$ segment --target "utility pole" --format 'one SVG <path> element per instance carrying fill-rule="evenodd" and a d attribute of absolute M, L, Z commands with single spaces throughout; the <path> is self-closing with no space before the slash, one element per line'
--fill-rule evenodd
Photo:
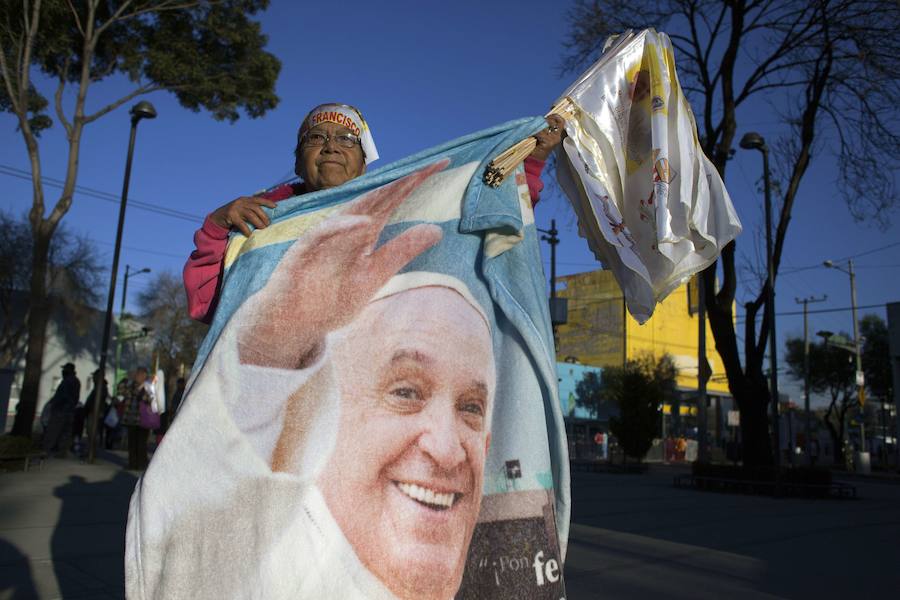
<path fill-rule="evenodd" d="M 546 234 L 541 236 L 541 240 L 546 241 L 550 246 L 551 254 L 550 297 L 550 312 L 555 348 L 558 352 L 558 334 L 557 329 L 558 325 L 567 323 L 567 298 L 558 298 L 556 292 L 556 247 L 559 243 L 558 231 L 556 227 L 555 219 L 551 219 L 551 227 L 549 230 L 537 229 L 540 233 Z"/>
<path fill-rule="evenodd" d="M 849 275 L 851 292 L 851 305 L 853 325 L 853 345 L 855 353 L 856 363 L 856 381 L 858 393 L 858 400 L 860 412 L 860 430 L 861 454 L 866 452 L 866 443 L 864 419 L 865 415 L 864 409 L 865 401 L 865 383 L 861 363 L 861 343 L 859 337 L 859 331 L 857 315 L 857 306 L 855 280 L 855 274 L 852 259 L 847 259 L 847 265 L 848 267 L 846 271 L 833 261 L 829 260 L 824 261 L 823 265 L 828 268 L 834 268 Z M 861 466 L 864 461 L 864 457 L 860 456 Z"/>
<path fill-rule="evenodd" d="M 130 265 L 126 264 L 125 274 L 123 280 L 123 289 L 122 294 L 119 320 L 117 324 L 115 359 L 113 390 L 117 384 L 119 379 L 120 364 L 123 330 L 123 323 L 126 305 L 128 281 L 129 277 L 133 277 L 142 274 L 151 272 L 150 268 L 144 268 L 130 273 Z"/>
<path fill-rule="evenodd" d="M 810 467 L 812 466 L 812 456 L 810 451 L 811 445 L 810 408 L 810 379 L 809 356 L 808 315 L 808 304 L 820 302 L 827 300 L 827 294 L 821 298 L 816 298 L 812 296 L 802 299 L 795 298 L 795 303 L 803 303 L 804 343 L 804 398 L 805 420 L 805 444 L 804 451 L 807 456 L 807 462 Z"/>

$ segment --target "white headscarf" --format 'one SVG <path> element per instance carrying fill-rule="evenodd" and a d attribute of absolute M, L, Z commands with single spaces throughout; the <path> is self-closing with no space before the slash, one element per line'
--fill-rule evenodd
<path fill-rule="evenodd" d="M 313 108 L 304 119 L 298 135 L 301 136 L 311 128 L 321 123 L 330 122 L 346 127 L 355 135 L 360 138 L 361 146 L 365 156 L 365 162 L 368 164 L 378 159 L 378 153 L 368 125 L 358 109 L 350 105 L 335 103 L 326 103 Z"/>

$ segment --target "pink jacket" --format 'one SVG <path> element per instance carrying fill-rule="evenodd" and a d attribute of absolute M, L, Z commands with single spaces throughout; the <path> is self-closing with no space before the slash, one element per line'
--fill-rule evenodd
<path fill-rule="evenodd" d="M 211 321 L 217 305 L 229 230 L 221 227 L 212 221 L 208 215 L 203 224 L 194 234 L 195 249 L 191 254 L 183 270 L 183 279 L 188 301 L 188 310 L 191 318 L 206 323 Z M 540 176 L 546 162 L 530 157 L 525 160 L 524 168 L 533 206 L 538 202 L 543 186 Z M 295 183 L 278 186 L 260 197 L 277 202 L 304 193 L 303 185 Z"/>

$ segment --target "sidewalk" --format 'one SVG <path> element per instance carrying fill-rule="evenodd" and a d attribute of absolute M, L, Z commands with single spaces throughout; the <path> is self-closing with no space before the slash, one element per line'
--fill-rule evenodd
<path fill-rule="evenodd" d="M 859 501 L 787 500 L 676 489 L 671 484 L 673 475 L 686 469 L 655 465 L 645 474 L 573 473 L 572 485 L 574 508 L 565 572 L 568 600 L 691 598 L 820 598 L 876 597 L 887 590 L 900 589 L 900 571 L 896 570 L 897 542 L 900 537 L 900 485 L 874 481 L 853 481 L 860 489 Z M 128 502 L 138 474 L 124 469 L 125 454 L 103 452 L 94 466 L 72 459 L 48 460 L 42 470 L 0 474 L 0 600 L 25 598 L 90 600 L 121 599 L 124 588 L 124 539 Z"/>
<path fill-rule="evenodd" d="M 95 465 L 87 465 L 72 458 L 46 460 L 42 470 L 0 474 L 0 598 L 24 598 L 92 600 L 119 599 L 124 596 L 124 536 L 129 498 L 137 480 L 137 474 L 124 469 L 124 453 L 104 452 Z"/>

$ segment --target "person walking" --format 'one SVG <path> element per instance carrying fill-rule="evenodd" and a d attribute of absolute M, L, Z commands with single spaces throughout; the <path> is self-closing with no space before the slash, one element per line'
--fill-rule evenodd
<path fill-rule="evenodd" d="M 141 415 L 151 410 L 153 399 L 153 389 L 148 380 L 148 370 L 144 367 L 139 367 L 135 370 L 133 383 L 129 386 L 125 399 L 125 408 L 122 420 L 122 424 L 126 427 L 128 440 L 128 468 L 132 470 L 145 470 L 149 461 L 147 450 L 149 432 L 152 427 L 148 427 Z"/>
<path fill-rule="evenodd" d="M 104 446 L 107 450 L 112 450 L 118 443 L 122 436 L 123 430 L 122 419 L 124 415 L 125 403 L 130 385 L 129 379 L 125 378 L 118 382 L 116 390 L 116 395 L 112 398 L 104 415 L 103 426 L 105 431 Z"/>
<path fill-rule="evenodd" d="M 109 395 L 108 382 L 102 375 L 98 368 L 92 375 L 92 388 L 84 400 L 82 429 L 90 437 L 91 425 L 93 418 L 95 406 L 95 394 L 99 388 L 100 394 L 97 406 L 99 415 L 105 416 L 109 401 Z M 99 445 L 106 428 L 102 428 L 102 423 L 96 423 L 97 431 L 97 438 L 94 443 Z M 79 431 L 76 438 L 79 443 L 83 432 Z"/>
<path fill-rule="evenodd" d="M 55 391 L 54 395 L 48 403 L 50 412 L 49 421 L 43 440 L 43 449 L 49 455 L 55 451 L 60 458 L 66 457 L 70 446 L 73 429 L 74 413 L 79 401 L 81 384 L 77 377 L 74 363 L 66 363 L 62 368 L 62 380 Z"/>

